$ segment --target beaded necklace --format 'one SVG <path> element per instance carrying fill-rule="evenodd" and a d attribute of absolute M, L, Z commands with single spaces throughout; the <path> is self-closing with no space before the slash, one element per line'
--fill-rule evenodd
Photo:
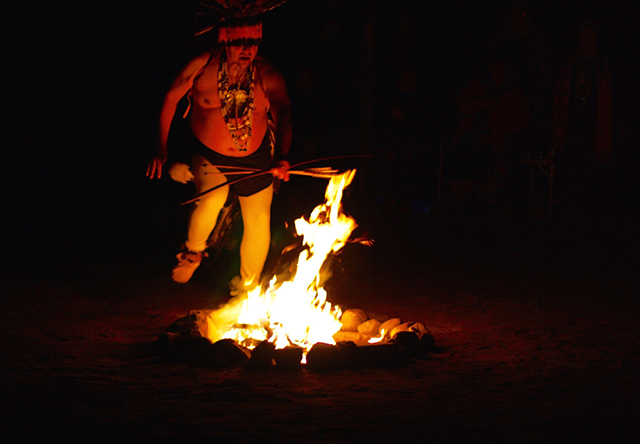
<path fill-rule="evenodd" d="M 221 104 L 221 109 L 223 117 L 233 139 L 237 149 L 241 152 L 246 152 L 252 133 L 252 115 L 254 108 L 253 94 L 254 90 L 254 75 L 253 62 L 249 67 L 246 73 L 244 85 L 235 85 L 230 88 L 227 70 L 227 63 L 226 54 L 222 52 L 221 67 L 218 73 L 218 91 Z"/>

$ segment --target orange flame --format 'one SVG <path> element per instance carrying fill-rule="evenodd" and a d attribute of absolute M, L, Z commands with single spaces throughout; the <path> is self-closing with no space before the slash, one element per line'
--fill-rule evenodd
<path fill-rule="evenodd" d="M 377 336 L 375 336 L 369 339 L 368 343 L 371 344 L 376 344 L 382 342 L 385 338 L 385 336 L 386 332 L 384 328 L 382 329 L 381 329 Z"/>
<path fill-rule="evenodd" d="M 224 306 L 207 314 L 206 325 L 201 325 L 201 333 L 213 342 L 230 337 L 250 350 L 263 340 L 270 340 L 279 349 L 293 344 L 302 347 L 305 354 L 316 342 L 335 343 L 332 337 L 341 327 L 341 309 L 328 301 L 326 291 L 321 286 L 320 270 L 328 255 L 343 248 L 356 226 L 355 220 L 341 212 L 341 202 L 344 189 L 351 183 L 356 171 L 351 170 L 331 178 L 325 193 L 325 203 L 316 207 L 312 212 L 308 220 L 301 218 L 295 221 L 296 233 L 303 237 L 303 244 L 306 248 L 298 257 L 295 275 L 291 280 L 279 283 L 274 275 L 268 285 L 256 288 L 231 300 Z"/>

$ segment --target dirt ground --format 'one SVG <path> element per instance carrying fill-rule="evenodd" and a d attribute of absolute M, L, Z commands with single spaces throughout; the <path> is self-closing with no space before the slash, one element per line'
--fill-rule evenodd
<path fill-rule="evenodd" d="M 118 258 L 88 259 L 85 263 L 43 265 L 5 280 L 0 317 L 2 340 L 0 344 L 3 435 L 14 443 L 33 438 L 82 442 L 165 442 L 208 437 L 218 442 L 496 442 L 637 442 L 640 437 L 640 314 L 636 231 L 632 229 L 565 228 L 545 220 L 533 225 L 502 227 L 453 227 L 428 221 L 425 217 L 413 215 L 379 221 L 375 247 L 348 246 L 329 285 L 329 298 L 340 306 L 424 322 L 442 351 L 398 368 L 346 370 L 325 374 L 308 372 L 249 372 L 241 368 L 214 368 L 169 360 L 157 350 L 157 338 L 168 326 L 191 310 L 214 308 L 227 296 L 211 275 L 224 264 L 204 265 L 190 284 L 180 286 L 170 281 L 170 258 L 135 265 Z"/>

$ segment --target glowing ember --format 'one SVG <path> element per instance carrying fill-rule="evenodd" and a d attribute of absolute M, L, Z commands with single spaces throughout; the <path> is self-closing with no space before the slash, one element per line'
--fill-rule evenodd
<path fill-rule="evenodd" d="M 305 353 L 317 342 L 334 344 L 333 336 L 341 327 L 341 309 L 327 301 L 326 291 L 320 285 L 321 279 L 320 270 L 328 255 L 341 249 L 357 225 L 353 219 L 341 212 L 341 201 L 344 188 L 350 184 L 355 174 L 355 169 L 330 179 L 325 195 L 325 203 L 316 207 L 307 220 L 301 218 L 295 221 L 296 233 L 302 237 L 305 248 L 299 256 L 294 277 L 290 281 L 278 282 L 275 276 L 268 285 L 254 289 L 233 299 L 224 306 L 207 314 L 206 325 L 200 324 L 201 334 L 214 342 L 227 337 L 250 349 L 267 339 L 280 349 L 293 344 L 302 347 Z"/>

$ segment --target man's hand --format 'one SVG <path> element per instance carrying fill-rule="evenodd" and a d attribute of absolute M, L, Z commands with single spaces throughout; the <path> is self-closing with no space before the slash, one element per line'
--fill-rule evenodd
<path fill-rule="evenodd" d="M 163 166 L 167 159 L 167 154 L 158 153 L 149 163 L 146 173 L 146 176 L 152 179 L 156 176 L 159 180 L 161 178 Z"/>
<path fill-rule="evenodd" d="M 271 172 L 273 176 L 286 182 L 290 180 L 290 175 L 289 171 L 290 166 L 289 162 L 285 160 L 277 161 L 276 167 L 272 168 Z"/>

